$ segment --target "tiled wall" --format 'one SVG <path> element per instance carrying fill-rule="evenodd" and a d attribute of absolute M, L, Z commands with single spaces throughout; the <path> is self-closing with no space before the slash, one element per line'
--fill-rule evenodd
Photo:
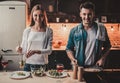
<path fill-rule="evenodd" d="M 68 38 L 70 30 L 70 29 L 77 25 L 78 24 L 72 23 L 50 23 L 49 25 L 53 30 L 53 41 L 55 41 L 62 40 L 62 44 L 63 46 L 66 45 Z"/>
<path fill-rule="evenodd" d="M 63 46 L 67 44 L 65 43 L 67 43 L 70 30 L 72 28 L 77 25 L 79 24 L 77 23 L 51 23 L 47 24 L 53 29 L 53 35 L 54 35 L 53 39 L 54 41 L 61 40 L 62 40 L 62 44 Z M 109 24 L 111 23 L 106 23 L 105 25 L 107 29 L 109 37 L 110 37 L 110 40 L 113 47 L 120 47 L 120 24 L 116 23 L 111 24 L 113 23 Z"/>
<path fill-rule="evenodd" d="M 114 47 L 120 47 L 120 24 L 114 23 L 112 24 L 105 24 L 105 25 L 107 29 L 108 34 L 112 45 Z"/>

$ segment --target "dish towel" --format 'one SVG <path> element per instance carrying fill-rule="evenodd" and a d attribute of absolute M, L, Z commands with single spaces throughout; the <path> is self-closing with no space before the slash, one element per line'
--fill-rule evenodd
<path fill-rule="evenodd" d="M 97 32 L 96 39 L 103 41 L 105 41 L 105 27 L 102 23 L 98 23 L 98 27 Z"/>

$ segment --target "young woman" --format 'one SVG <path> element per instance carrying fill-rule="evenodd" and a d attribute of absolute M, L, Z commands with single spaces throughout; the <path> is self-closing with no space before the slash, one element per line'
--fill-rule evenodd
<path fill-rule="evenodd" d="M 25 58 L 25 64 L 24 69 L 25 71 L 29 71 L 31 70 L 30 68 L 31 66 L 35 66 L 40 67 L 40 66 L 45 67 L 48 63 L 48 55 L 50 55 L 52 51 L 52 46 L 53 34 L 53 30 L 51 28 L 47 27 L 47 18 L 45 10 L 44 10 L 40 4 L 38 4 L 34 6 L 31 11 L 31 23 L 29 27 L 24 30 L 23 35 L 21 46 L 17 46 L 16 51 L 20 53 L 23 53 Z"/>

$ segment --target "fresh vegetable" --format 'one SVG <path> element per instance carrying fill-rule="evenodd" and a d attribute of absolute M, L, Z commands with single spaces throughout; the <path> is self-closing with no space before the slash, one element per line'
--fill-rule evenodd
<path fill-rule="evenodd" d="M 18 72 L 17 75 L 20 76 L 25 76 L 26 74 L 22 72 Z"/>
<path fill-rule="evenodd" d="M 64 74 L 61 74 L 63 73 L 56 71 L 58 70 L 50 70 L 48 71 L 50 75 L 54 77 L 58 77 Z"/>

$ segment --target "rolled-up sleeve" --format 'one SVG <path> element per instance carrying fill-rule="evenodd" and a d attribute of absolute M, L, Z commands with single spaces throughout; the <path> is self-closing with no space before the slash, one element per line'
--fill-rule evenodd
<path fill-rule="evenodd" d="M 68 40 L 66 48 L 66 51 L 74 51 L 74 46 L 73 33 L 73 29 L 71 29 Z"/>

